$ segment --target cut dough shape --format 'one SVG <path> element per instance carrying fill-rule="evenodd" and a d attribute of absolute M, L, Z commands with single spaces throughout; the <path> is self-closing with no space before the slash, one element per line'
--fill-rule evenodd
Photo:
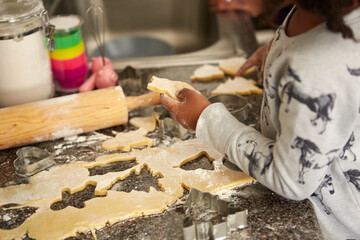
<path fill-rule="evenodd" d="M 203 65 L 196 69 L 191 77 L 191 80 L 194 81 L 207 81 L 215 79 L 224 78 L 225 76 L 224 72 L 217 66 L 209 65 L 205 64 L 207 65 Z"/>
<path fill-rule="evenodd" d="M 154 75 L 151 79 L 151 84 L 150 82 L 147 86 L 148 89 L 156 92 L 163 93 L 167 94 L 170 97 L 176 100 L 180 100 L 176 97 L 176 92 L 184 88 L 187 88 L 195 91 L 199 93 L 198 91 L 189 84 L 181 81 L 174 81 L 164 78 L 159 78 L 155 76 Z"/>
<path fill-rule="evenodd" d="M 48 239 L 63 239 L 70 236 L 75 236 L 77 232 L 95 231 L 96 228 L 104 227 L 107 223 L 112 224 L 119 221 L 143 215 L 157 214 L 163 212 L 167 206 L 174 203 L 183 196 L 183 186 L 189 189 L 193 188 L 215 194 L 223 190 L 252 183 L 255 180 L 244 173 L 231 170 L 224 166 L 222 160 L 224 156 L 200 140 L 194 139 L 189 141 L 179 142 L 170 147 L 162 148 L 150 148 L 124 153 L 115 154 L 98 157 L 94 162 L 74 162 L 69 164 L 56 166 L 46 171 L 41 172 L 31 177 L 28 184 L 0 188 L 0 206 L 10 203 L 19 203 L 18 209 L 25 206 L 38 207 L 37 211 L 32 215 L 21 225 L 15 229 L 7 230 L 0 229 L 0 239 L 20 239 L 27 231 L 29 237 L 39 240 Z M 143 167 L 147 167 L 153 176 L 159 174 L 163 177 L 157 180 L 163 191 L 157 191 L 151 188 L 149 193 L 138 191 L 131 191 L 130 193 L 108 190 L 116 181 L 124 179 L 134 171 L 138 175 Z M 88 184 L 96 185 L 95 194 L 100 195 L 107 195 L 104 197 L 91 199 L 85 202 L 85 207 L 80 209 L 72 207 L 68 207 L 62 210 L 54 211 L 50 209 L 51 204 L 62 199 L 61 193 L 66 190 L 72 193 L 82 190 Z M 89 176 L 89 168 L 101 166 L 117 161 L 127 161 L 136 159 L 137 165 L 129 169 L 119 172 L 112 172 L 102 175 Z M 214 167 L 212 171 L 201 169 L 186 171 L 179 166 L 204 154 L 212 161 Z"/>
<path fill-rule="evenodd" d="M 228 94 L 233 94 L 248 95 L 252 93 L 258 94 L 262 94 L 262 89 L 258 88 L 255 81 L 251 79 L 247 79 L 240 77 L 236 77 L 232 80 L 233 79 L 228 79 L 225 83 L 219 84 L 216 89 L 211 92 L 211 95 Z"/>
<path fill-rule="evenodd" d="M 156 117 L 154 113 L 152 116 L 144 117 L 135 117 L 130 119 L 129 123 L 134 126 L 139 128 L 143 128 L 147 130 L 149 132 L 154 131 L 156 127 Z"/>
<path fill-rule="evenodd" d="M 114 139 L 107 140 L 103 142 L 102 147 L 107 150 L 113 150 L 118 149 L 124 151 L 130 151 L 130 149 L 141 146 L 152 146 L 153 142 L 152 139 L 145 137 L 146 136 L 148 132 L 147 130 L 143 128 L 139 128 L 138 130 L 122 133 L 122 132 L 117 134 Z"/>
<path fill-rule="evenodd" d="M 219 68 L 224 72 L 227 74 L 234 76 L 235 76 L 240 67 L 247 61 L 247 59 L 242 57 L 231 57 L 233 58 L 226 59 L 219 61 Z M 254 66 L 250 68 L 243 74 L 246 75 L 252 73 L 256 68 L 255 66 Z"/>

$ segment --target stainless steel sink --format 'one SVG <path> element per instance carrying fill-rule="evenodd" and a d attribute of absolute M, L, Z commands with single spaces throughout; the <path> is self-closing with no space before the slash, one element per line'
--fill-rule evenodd
<path fill-rule="evenodd" d="M 43 0 L 50 15 L 74 14 L 82 16 L 86 21 L 86 11 L 91 4 L 99 3 L 103 6 L 105 13 L 105 46 L 115 68 L 120 69 L 130 65 L 137 68 L 209 63 L 235 55 L 245 55 L 255 50 L 257 45 L 252 24 L 248 15 L 244 13 L 227 13 L 219 14 L 209 11 L 208 0 L 88 0 Z M 97 48 L 95 40 L 89 28 L 88 24 L 84 24 L 83 33 L 88 57 L 93 56 Z M 157 47 L 153 45 L 146 46 L 147 41 L 134 46 L 135 41 L 127 40 L 139 38 L 158 42 L 170 48 L 168 52 L 157 54 Z M 145 50 L 150 48 L 156 53 L 146 54 Z M 134 47 L 130 45 L 123 42 L 133 43 Z M 137 51 L 132 56 L 131 51 Z M 130 53 L 122 54 L 130 51 Z"/>

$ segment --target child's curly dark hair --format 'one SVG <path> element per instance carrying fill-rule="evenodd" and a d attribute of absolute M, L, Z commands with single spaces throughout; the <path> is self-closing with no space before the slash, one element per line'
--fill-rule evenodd
<path fill-rule="evenodd" d="M 343 10 L 344 8 L 352 6 L 353 2 L 352 0 L 297 0 L 298 4 L 303 8 L 317 15 L 325 20 L 328 29 L 333 32 L 340 32 L 344 38 L 353 39 L 355 40 L 354 34 L 352 30 L 349 26 L 345 24 L 343 17 Z"/>
<path fill-rule="evenodd" d="M 343 10 L 344 8 L 352 6 L 354 0 L 297 0 L 297 3 L 304 9 L 309 11 L 322 18 L 326 21 L 327 27 L 331 32 L 337 32 L 341 33 L 344 38 L 353 39 L 355 40 L 354 34 L 351 28 L 345 24 L 343 17 Z M 279 6 L 285 1 L 283 0 L 265 0 L 264 3 L 265 13 L 262 15 L 260 15 L 260 23 L 269 23 L 274 18 L 274 14 L 279 10 Z"/>

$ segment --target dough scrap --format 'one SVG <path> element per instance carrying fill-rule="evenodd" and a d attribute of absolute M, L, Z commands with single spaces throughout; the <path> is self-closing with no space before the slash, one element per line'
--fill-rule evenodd
<path fill-rule="evenodd" d="M 240 77 L 236 77 L 232 80 L 233 79 L 228 79 L 225 83 L 219 84 L 216 89 L 214 89 L 211 93 L 211 95 L 228 94 L 233 94 L 248 95 L 252 93 L 258 94 L 262 94 L 262 89 L 258 88 L 255 81 L 251 79 L 247 79 Z"/>
<path fill-rule="evenodd" d="M 156 128 L 156 117 L 154 113 L 152 116 L 144 117 L 135 117 L 130 119 L 129 123 L 134 126 L 139 128 L 143 128 L 147 130 L 149 132 L 154 131 Z"/>
<path fill-rule="evenodd" d="M 147 84 L 147 89 L 157 92 L 164 93 L 168 95 L 170 97 L 176 100 L 180 100 L 176 97 L 176 92 L 184 88 L 187 88 L 195 91 L 199 93 L 198 91 L 189 84 L 181 81 L 174 81 L 164 78 L 159 78 L 155 76 L 154 75 L 151 79 L 151 83 Z"/>
<path fill-rule="evenodd" d="M 137 130 L 124 133 L 121 132 L 116 135 L 114 139 L 107 140 L 103 142 L 102 147 L 107 150 L 113 150 L 118 149 L 124 151 L 130 151 L 130 149 L 141 146 L 150 146 L 154 145 L 152 139 L 145 137 L 146 136 L 148 132 L 145 128 L 140 128 Z"/>
<path fill-rule="evenodd" d="M 240 67 L 247 61 L 247 59 L 242 57 L 231 57 L 233 58 L 226 59 L 219 61 L 219 68 L 224 72 L 227 74 L 234 76 L 235 76 Z M 250 68 L 243 74 L 245 75 L 249 74 L 255 71 L 256 67 L 255 66 Z"/>
<path fill-rule="evenodd" d="M 196 69 L 191 77 L 191 80 L 194 81 L 207 81 L 215 79 L 224 78 L 225 76 L 224 72 L 217 66 L 210 65 L 206 64 L 207 65 L 203 65 Z"/>
<path fill-rule="evenodd" d="M 20 204 L 17 208 L 27 206 L 38 207 L 37 211 L 32 215 L 21 225 L 15 229 L 7 230 L 0 229 L 0 239 L 20 239 L 27 231 L 29 237 L 39 240 L 48 239 L 63 239 L 70 236 L 75 236 L 76 232 L 95 231 L 96 228 L 104 227 L 107 223 L 112 224 L 119 221 L 143 215 L 157 214 L 163 212 L 167 206 L 174 203 L 184 195 L 183 186 L 189 189 L 194 188 L 215 194 L 223 190 L 251 183 L 256 181 L 244 173 L 231 170 L 223 165 L 223 155 L 218 152 L 207 144 L 197 139 L 178 142 L 171 147 L 157 148 L 149 148 L 141 150 L 135 150 L 129 153 L 122 153 L 107 155 L 99 157 L 93 162 L 74 162 L 69 164 L 56 166 L 47 171 L 43 171 L 31 177 L 28 184 L 24 184 L 0 188 L 0 206 L 10 203 L 16 203 Z M 130 193 L 108 190 L 116 181 L 124 179 L 132 173 L 140 174 L 142 167 L 147 167 L 153 176 L 162 175 L 158 182 L 162 192 L 150 187 L 150 193 L 132 190 Z M 100 195 L 107 195 L 104 197 L 91 199 L 85 202 L 85 207 L 80 209 L 69 206 L 62 210 L 54 211 L 50 209 L 51 204 L 62 199 L 61 192 L 66 191 L 72 193 L 82 190 L 89 184 L 96 185 L 95 194 Z M 118 161 L 128 161 L 135 160 L 137 165 L 129 169 L 118 172 L 110 172 L 106 174 L 90 176 L 88 169 Z M 204 154 L 213 162 L 214 171 L 199 169 L 188 171 L 183 170 L 179 166 Z"/>

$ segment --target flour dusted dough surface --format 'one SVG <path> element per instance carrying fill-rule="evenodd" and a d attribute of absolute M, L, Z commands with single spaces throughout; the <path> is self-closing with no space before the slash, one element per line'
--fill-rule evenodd
<path fill-rule="evenodd" d="M 77 232 L 82 232 L 90 230 L 94 232 L 95 228 L 104 227 L 108 221 L 111 224 L 123 220 L 139 216 L 160 213 L 165 210 L 167 206 L 172 204 L 183 195 L 183 186 L 213 193 L 250 183 L 254 180 L 242 172 L 233 171 L 225 167 L 222 162 L 223 156 L 204 142 L 196 139 L 177 143 L 172 146 L 164 148 L 150 148 L 124 153 L 115 154 L 98 157 L 94 162 L 75 162 L 65 165 L 56 166 L 47 171 L 41 172 L 31 177 L 28 184 L 0 188 L 0 206 L 10 203 L 17 203 L 19 208 L 25 206 L 38 207 L 37 211 L 32 215 L 21 225 L 15 229 L 7 230 L 0 229 L 0 239 L 20 239 L 27 231 L 30 238 L 39 240 L 62 239 L 71 236 L 75 236 Z M 154 176 L 160 174 L 161 178 L 157 181 L 163 191 L 157 191 L 151 188 L 149 193 L 134 190 L 129 193 L 107 190 L 118 180 L 124 179 L 134 171 L 138 175 L 143 167 L 147 167 Z M 69 206 L 62 210 L 54 211 L 50 209 L 51 204 L 62 199 L 61 193 L 66 190 L 72 193 L 82 190 L 89 184 L 96 185 L 95 194 L 107 196 L 99 198 L 94 198 L 85 202 L 85 207 L 80 209 Z M 118 161 L 128 161 L 135 160 L 137 165 L 129 169 L 118 172 L 112 172 L 102 175 L 89 176 L 88 169 Z M 213 163 L 214 171 L 199 169 L 188 171 L 183 170 L 179 166 L 198 157 L 205 153 Z"/>
<path fill-rule="evenodd" d="M 164 78 L 159 78 L 155 76 L 154 75 L 151 79 L 151 83 L 148 84 L 147 87 L 150 90 L 158 92 L 167 94 L 170 97 L 176 100 L 179 100 L 176 96 L 176 92 L 184 88 L 186 88 L 199 92 L 189 84 L 181 81 L 174 81 Z"/>
<path fill-rule="evenodd" d="M 152 146 L 153 142 L 152 139 L 146 137 L 146 136 L 148 132 L 145 128 L 140 128 L 137 130 L 124 133 L 118 133 L 114 139 L 106 140 L 108 141 L 103 142 L 102 147 L 107 150 L 111 150 L 118 149 L 124 151 L 130 151 L 132 147 L 133 148 L 141 146 Z"/>
<path fill-rule="evenodd" d="M 208 65 L 202 65 L 194 71 L 193 75 L 191 76 L 191 80 L 194 81 L 207 81 L 215 79 L 224 78 L 224 73 L 218 66 Z"/>
<path fill-rule="evenodd" d="M 228 94 L 233 94 L 248 95 L 252 93 L 260 94 L 262 93 L 262 89 L 258 88 L 255 81 L 250 79 L 246 79 L 241 77 L 236 77 L 233 79 L 228 79 L 225 83 L 219 84 L 217 88 L 216 89 L 212 91 L 211 95 Z"/>
<path fill-rule="evenodd" d="M 242 65 L 247 61 L 247 59 L 242 57 L 232 57 L 232 58 L 221 60 L 219 63 L 219 68 L 224 72 L 227 74 L 234 76 Z M 255 67 L 253 67 L 249 69 L 243 74 L 248 74 L 252 73 L 255 69 Z"/>

